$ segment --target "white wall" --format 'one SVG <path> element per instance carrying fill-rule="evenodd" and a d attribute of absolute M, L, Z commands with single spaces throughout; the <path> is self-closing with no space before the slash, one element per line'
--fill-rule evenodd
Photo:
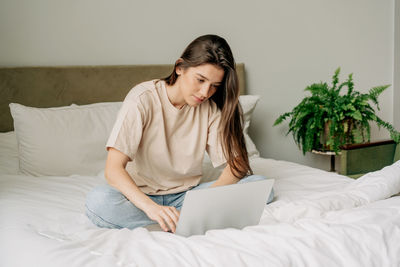
<path fill-rule="evenodd" d="M 394 23 L 395 27 L 394 56 L 394 85 L 393 106 L 393 122 L 396 129 L 400 130 L 400 0 L 395 0 L 395 10 Z"/>
<path fill-rule="evenodd" d="M 304 157 L 295 145 L 291 136 L 284 136 L 288 126 L 271 127 L 278 114 L 291 110 L 306 94 L 302 90 L 309 84 L 323 80 L 328 82 L 338 65 L 342 68 L 342 80 L 353 71 L 357 90 L 365 92 L 374 85 L 393 84 L 394 28 L 394 1 L 364 0 L 241 1 L 213 0 L 194 1 L 180 0 L 161 1 L 60 0 L 0 0 L 0 65 L 7 66 L 34 65 L 77 65 L 173 63 L 191 40 L 202 34 L 215 33 L 225 37 L 230 44 L 237 62 L 245 62 L 247 71 L 248 93 L 262 96 L 254 115 L 250 132 L 263 156 L 288 160 L 328 169 L 330 161 L 322 156 L 308 155 Z M 393 122 L 393 87 L 380 96 L 381 110 L 378 114 L 387 121 Z M 388 134 L 373 127 L 373 139 L 387 138 Z"/>

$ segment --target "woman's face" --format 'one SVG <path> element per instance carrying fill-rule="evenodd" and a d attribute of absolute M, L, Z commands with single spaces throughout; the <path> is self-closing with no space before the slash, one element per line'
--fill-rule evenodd
<path fill-rule="evenodd" d="M 224 70 L 216 65 L 210 64 L 205 64 L 195 67 L 191 67 L 187 69 L 177 67 L 176 71 L 179 76 L 178 81 L 179 86 L 181 95 L 185 103 L 193 107 L 197 106 L 211 97 L 222 84 L 224 76 Z"/>

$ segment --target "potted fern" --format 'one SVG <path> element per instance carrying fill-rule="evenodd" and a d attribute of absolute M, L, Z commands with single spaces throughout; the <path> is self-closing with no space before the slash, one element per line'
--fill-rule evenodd
<path fill-rule="evenodd" d="M 400 143 L 400 133 L 389 123 L 384 121 L 377 116 L 374 109 L 369 102 L 372 102 L 379 109 L 378 96 L 391 85 L 384 85 L 371 88 L 367 94 L 364 94 L 354 90 L 354 86 L 352 74 L 350 74 L 345 82 L 339 83 L 340 68 L 338 68 L 333 75 L 331 86 L 324 82 L 316 83 L 306 87 L 305 91 L 311 92 L 311 96 L 305 97 L 292 111 L 284 113 L 276 119 L 274 126 L 280 124 L 285 120 L 289 119 L 289 129 L 287 134 L 292 133 L 295 141 L 304 154 L 308 151 L 317 150 L 339 152 L 341 147 L 348 144 L 370 142 L 370 122 L 373 121 L 380 127 L 387 129 L 390 133 L 391 137 L 396 143 Z M 347 92 L 341 92 L 346 87 Z"/>

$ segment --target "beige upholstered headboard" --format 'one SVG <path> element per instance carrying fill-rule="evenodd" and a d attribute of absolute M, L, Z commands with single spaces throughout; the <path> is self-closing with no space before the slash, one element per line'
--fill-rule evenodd
<path fill-rule="evenodd" d="M 122 101 L 130 89 L 135 85 L 141 82 L 153 79 L 167 77 L 172 71 L 174 65 L 128 65 L 124 66 L 65 66 L 43 67 L 0 67 L 0 132 L 5 132 L 13 130 L 13 122 L 9 108 L 9 103 L 19 103 L 27 106 L 38 107 L 53 107 L 69 105 L 73 103 L 82 105 L 99 102 L 105 102 Z M 238 63 L 237 68 L 241 93 L 245 93 L 245 80 L 244 63 Z"/>

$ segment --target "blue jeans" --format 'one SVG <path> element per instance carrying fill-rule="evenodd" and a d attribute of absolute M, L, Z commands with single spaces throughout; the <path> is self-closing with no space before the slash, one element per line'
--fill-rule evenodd
<path fill-rule="evenodd" d="M 116 189 L 106 184 L 95 187 L 87 196 L 86 201 L 86 216 L 96 225 L 103 228 L 127 228 L 131 229 L 157 223 L 157 222 L 150 219 L 142 210 L 138 208 L 131 202 L 120 192 Z M 186 191 L 180 193 L 161 195 L 148 195 L 153 201 L 160 205 L 169 206 L 173 206 L 179 211 L 182 207 Z M 252 175 L 241 179 L 237 184 L 266 179 L 266 177 L 259 175 Z M 215 181 L 202 183 L 189 190 L 195 190 L 210 187 Z M 274 192 L 272 190 L 267 202 L 267 204 L 271 202 L 274 196 Z"/>

